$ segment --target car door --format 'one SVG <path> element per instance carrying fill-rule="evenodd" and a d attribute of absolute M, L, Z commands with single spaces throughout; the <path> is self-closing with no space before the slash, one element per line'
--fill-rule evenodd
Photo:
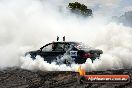
<path fill-rule="evenodd" d="M 40 56 L 44 58 L 44 60 L 51 63 L 54 59 L 55 61 L 57 57 L 63 55 L 66 51 L 64 49 L 64 45 L 65 47 L 64 43 L 63 43 L 53 42 L 55 43 L 51 43 L 47 44 L 41 48 L 41 52 L 38 53 Z"/>
<path fill-rule="evenodd" d="M 42 50 L 37 54 L 44 58 L 45 61 L 50 62 L 52 61 L 53 54 L 54 55 L 52 51 L 53 51 L 53 43 L 48 43 L 50 44 L 47 44 L 39 49 Z"/>

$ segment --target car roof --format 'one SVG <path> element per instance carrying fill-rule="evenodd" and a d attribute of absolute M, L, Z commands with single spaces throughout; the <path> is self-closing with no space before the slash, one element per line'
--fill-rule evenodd
<path fill-rule="evenodd" d="M 63 43 L 68 44 L 77 44 L 82 42 L 76 42 L 68 41 L 64 42 L 66 41 L 61 41 L 53 42 L 55 41 L 52 42 L 47 44 L 41 47 L 42 48 L 48 45 L 54 43 L 56 43 L 65 44 Z"/>
<path fill-rule="evenodd" d="M 67 41 L 65 42 L 66 41 L 61 41 L 57 42 L 51 42 L 54 43 L 64 43 L 75 44 L 80 42 Z"/>

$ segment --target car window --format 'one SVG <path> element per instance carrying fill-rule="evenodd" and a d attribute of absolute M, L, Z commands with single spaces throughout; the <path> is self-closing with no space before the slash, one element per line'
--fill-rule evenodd
<path fill-rule="evenodd" d="M 48 44 L 50 45 L 46 45 L 42 50 L 43 51 L 52 51 L 52 44 Z"/>
<path fill-rule="evenodd" d="M 64 48 L 66 52 L 70 47 L 70 45 L 69 44 L 65 44 Z"/>
<path fill-rule="evenodd" d="M 56 43 L 55 51 L 64 51 L 64 48 L 65 44 L 58 43 L 57 45 Z"/>
<path fill-rule="evenodd" d="M 43 51 L 67 51 L 70 47 L 70 45 L 66 43 L 51 43 L 53 44 L 49 44 L 45 46 L 42 50 Z"/>

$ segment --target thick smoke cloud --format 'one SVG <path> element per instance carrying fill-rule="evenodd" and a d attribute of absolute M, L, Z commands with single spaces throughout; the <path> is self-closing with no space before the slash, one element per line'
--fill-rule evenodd
<path fill-rule="evenodd" d="M 131 43 L 132 37 L 132 29 L 127 27 L 125 27 L 122 25 L 118 25 L 114 23 L 110 23 L 106 21 L 107 20 L 99 17 L 98 16 L 92 19 L 87 19 L 79 18 L 72 14 L 65 8 L 68 2 L 59 0 L 50 0 L 52 1 L 46 0 L 18 0 L 20 1 L 14 0 L 1 0 L 0 3 L 0 51 L 0 66 L 1 68 L 6 67 L 17 66 L 33 70 L 33 69 L 48 70 L 52 71 L 55 70 L 75 70 L 77 69 L 79 65 L 72 64 L 72 66 L 70 67 L 63 65 L 59 66 L 54 64 L 55 63 L 49 64 L 46 62 L 42 58 L 38 56 L 36 60 L 31 60 L 31 58 L 27 57 L 23 57 L 24 53 L 30 50 L 34 50 L 38 49 L 45 44 L 49 42 L 51 42 L 55 40 L 57 35 L 61 37 L 65 35 L 66 36 L 66 40 L 71 41 L 80 41 L 85 43 L 96 48 L 102 49 L 105 53 L 102 55 L 100 60 L 96 60 L 93 64 L 89 58 L 86 63 L 82 65 L 85 69 L 90 70 L 99 70 L 112 69 L 127 68 L 131 68 L 132 66 L 131 57 L 132 59 L 132 46 L 131 48 L 132 42 Z"/>
<path fill-rule="evenodd" d="M 132 40 L 131 42 L 132 38 L 132 29 L 127 27 L 121 26 L 123 25 L 118 25 L 114 23 L 109 23 L 108 25 L 104 26 L 104 28 L 97 33 L 96 36 L 97 36 L 94 43 L 95 45 L 93 46 L 98 46 L 95 48 L 98 48 L 103 49 L 104 53 L 101 57 L 101 60 L 96 60 L 93 64 L 88 61 L 84 64 L 84 66 L 86 69 L 88 68 L 92 68 L 87 70 L 99 70 L 114 69 L 131 69 L 132 67 L 132 60 L 131 62 L 132 54 L 131 56 L 132 50 L 132 46 L 131 48 Z"/>

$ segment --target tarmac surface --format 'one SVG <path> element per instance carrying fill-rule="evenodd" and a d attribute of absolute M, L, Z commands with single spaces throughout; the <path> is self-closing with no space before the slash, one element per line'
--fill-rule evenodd
<path fill-rule="evenodd" d="M 0 70 L 0 88 L 107 88 L 132 88 L 132 84 L 131 82 L 129 83 L 114 84 L 98 83 L 81 84 L 77 81 L 79 81 L 78 76 L 79 78 L 79 74 L 78 72 L 64 71 L 33 71 L 22 69 L 17 67 L 13 67 L 11 68 L 7 68 L 3 70 Z M 132 70 L 128 69 L 121 69 L 119 70 L 113 70 L 101 71 L 97 71 L 87 72 L 87 74 L 129 74 L 131 77 L 132 71 Z"/>

